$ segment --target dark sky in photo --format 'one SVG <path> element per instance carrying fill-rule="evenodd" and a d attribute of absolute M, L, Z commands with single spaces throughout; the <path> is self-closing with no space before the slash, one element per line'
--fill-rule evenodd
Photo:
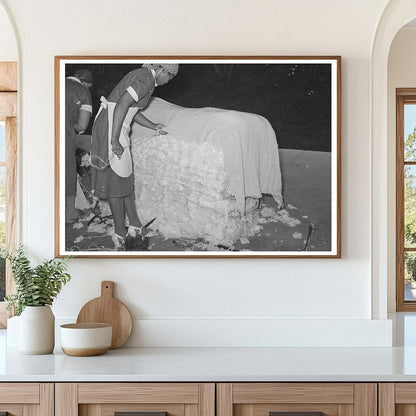
<path fill-rule="evenodd" d="M 166 85 L 155 88 L 154 95 L 181 106 L 188 107 L 215 107 L 259 114 L 267 118 L 275 131 L 280 148 L 298 149 L 331 152 L 331 64 L 202 64 L 181 64 L 178 75 Z M 95 81 L 91 90 L 95 114 L 99 107 L 101 95 L 107 96 L 123 76 L 130 71 L 137 68 L 139 64 L 66 64 L 66 76 L 72 75 L 79 68 L 91 69 Z"/>

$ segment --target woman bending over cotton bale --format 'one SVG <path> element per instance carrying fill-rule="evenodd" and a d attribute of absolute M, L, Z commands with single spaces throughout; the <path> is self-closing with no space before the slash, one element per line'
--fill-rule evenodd
<path fill-rule="evenodd" d="M 126 250 L 126 236 L 146 235 L 147 231 L 142 225 L 135 206 L 134 185 L 129 133 L 132 121 L 164 135 L 164 125 L 160 123 L 154 123 L 143 115 L 140 110 L 146 106 L 156 86 L 165 84 L 175 77 L 178 71 L 178 64 L 146 64 L 141 68 L 134 70 L 125 75 L 109 95 L 108 100 L 103 97 L 101 99 L 102 104 L 93 125 L 91 158 L 92 170 L 92 190 L 95 196 L 108 201 L 114 221 L 114 233 L 112 237 L 116 250 Z M 127 229 L 125 220 L 127 215 L 129 226 Z"/>

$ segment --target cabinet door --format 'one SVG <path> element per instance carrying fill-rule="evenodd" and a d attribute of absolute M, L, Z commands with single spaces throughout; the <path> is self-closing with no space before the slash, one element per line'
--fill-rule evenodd
<path fill-rule="evenodd" d="M 215 384 L 211 383 L 57 383 L 55 387 L 55 416 L 114 416 L 118 414 L 132 416 L 215 416 Z"/>
<path fill-rule="evenodd" d="M 219 383 L 217 387 L 217 416 L 377 416 L 377 385 L 373 383 L 233 383 Z"/>
<path fill-rule="evenodd" d="M 379 416 L 416 416 L 416 383 L 379 383 Z"/>
<path fill-rule="evenodd" d="M 54 387 L 52 383 L 0 383 L 0 415 L 17 416 L 54 416 Z"/>

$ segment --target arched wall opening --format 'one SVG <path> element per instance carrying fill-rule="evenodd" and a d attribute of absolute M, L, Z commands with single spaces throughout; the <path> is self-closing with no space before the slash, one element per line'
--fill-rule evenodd
<path fill-rule="evenodd" d="M 397 117 L 396 112 L 396 89 L 401 88 L 401 89 L 416 88 L 416 55 L 414 52 L 414 46 L 416 43 L 416 20 L 414 20 L 404 26 L 398 31 L 393 40 L 390 48 L 388 60 L 388 79 L 387 102 L 388 107 L 387 134 L 388 139 L 387 148 L 388 205 L 388 250 L 389 254 L 388 273 L 388 311 L 393 313 L 396 309 L 396 295 L 402 295 L 409 300 L 413 295 L 413 290 L 404 288 L 396 289 L 396 271 L 399 265 L 395 259 L 397 233 L 396 229 L 395 206 L 394 202 L 397 192 L 397 188 L 395 179 L 397 159 L 399 155 L 396 154 L 396 121 Z M 411 106 L 407 105 L 407 129 L 415 124 L 414 118 L 409 119 L 411 112 Z M 411 263 L 405 269 L 411 270 Z M 407 133 L 403 136 L 406 140 Z M 398 290 L 403 293 L 397 293 Z"/>
<path fill-rule="evenodd" d="M 4 197 L 2 198 L 0 220 L 2 229 L 1 246 L 11 250 L 17 245 L 18 219 L 17 201 L 18 197 L 17 169 L 18 161 L 17 157 L 18 137 L 17 121 L 21 118 L 17 116 L 17 73 L 16 64 L 19 54 L 15 29 L 7 8 L 4 3 L 0 1 L 0 39 L 2 39 L 0 46 L 0 110 L 1 174 L 1 192 Z M 2 262 L 0 277 L 0 306 L 4 309 L 5 304 L 4 299 L 5 295 L 12 293 L 15 289 L 11 270 Z M 6 327 L 8 314 L 3 310 L 0 314 L 0 327 Z"/>
<path fill-rule="evenodd" d="M 392 102 L 391 88 L 396 88 L 389 84 L 389 53 L 394 40 L 400 29 L 416 17 L 416 5 L 413 0 L 399 0 L 388 4 L 380 20 L 373 43 L 371 70 L 371 113 L 372 119 L 371 126 L 372 148 L 371 154 L 372 188 L 372 217 L 371 255 L 372 263 L 372 317 L 378 319 L 384 319 L 388 312 L 395 312 L 395 241 L 396 237 L 395 222 L 395 134 L 391 124 L 395 122 L 395 106 Z"/>

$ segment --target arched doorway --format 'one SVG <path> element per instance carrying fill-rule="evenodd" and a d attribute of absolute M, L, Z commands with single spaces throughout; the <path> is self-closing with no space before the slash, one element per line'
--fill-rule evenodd
<path fill-rule="evenodd" d="M 389 112 L 388 99 L 388 60 L 390 48 L 394 38 L 401 28 L 416 17 L 416 3 L 412 0 L 400 0 L 389 3 L 380 19 L 373 43 L 371 69 L 371 110 L 372 120 L 371 124 L 372 150 L 371 164 L 372 172 L 372 225 L 371 248 L 372 260 L 371 264 L 372 272 L 372 317 L 378 319 L 386 319 L 388 310 L 387 303 L 388 296 L 395 292 L 395 278 L 395 227 L 391 225 L 395 223 L 395 186 L 394 177 L 391 173 L 391 154 L 389 157 L 390 141 L 395 139 L 388 136 L 388 129 Z"/>
<path fill-rule="evenodd" d="M 13 26 L 6 9 L 0 0 L 0 37 L 2 41 L 0 45 L 0 245 L 10 249 L 16 247 L 17 235 L 17 148 L 17 70 L 18 52 L 17 43 Z M 5 327 L 7 315 L 4 311 L 4 296 L 12 292 L 14 287 L 10 269 L 6 266 L 4 258 L 0 258 L 0 326 Z"/>

